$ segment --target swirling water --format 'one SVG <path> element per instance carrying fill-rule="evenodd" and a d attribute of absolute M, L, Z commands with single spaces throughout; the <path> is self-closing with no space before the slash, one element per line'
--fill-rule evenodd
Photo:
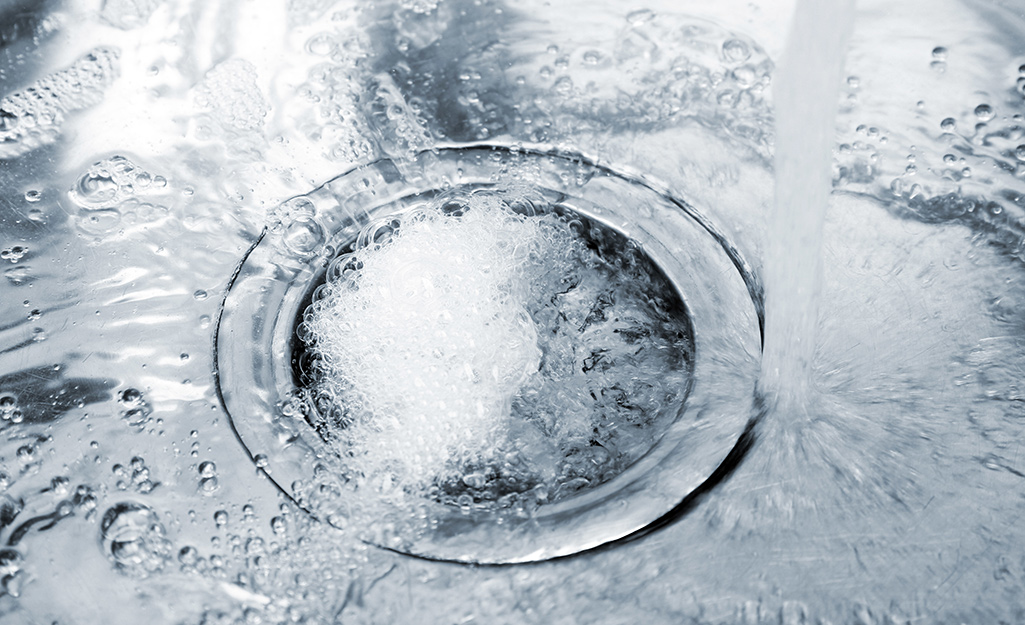
<path fill-rule="evenodd" d="M 0 157 L 0 312 L 0 621 L 13 623 L 450 622 L 1013 622 L 1021 619 L 1025 582 L 1022 432 L 1023 177 L 1025 173 L 1025 16 L 1012 2 L 859 2 L 847 59 L 833 157 L 833 188 L 823 234 L 823 279 L 811 376 L 817 408 L 797 431 L 768 415 L 745 462 L 688 516 L 643 540 L 591 554 L 527 567 L 474 568 L 415 560 L 363 544 L 347 533 L 314 521 L 283 497 L 235 438 L 214 387 L 212 340 L 218 307 L 234 268 L 280 203 L 364 162 L 418 152 L 433 145 L 478 142 L 555 146 L 655 180 L 708 215 L 760 273 L 773 188 L 772 80 L 794 6 L 789 3 L 514 4 L 449 0 L 370 5 L 307 0 L 287 4 L 139 2 L 0 4 Z"/>

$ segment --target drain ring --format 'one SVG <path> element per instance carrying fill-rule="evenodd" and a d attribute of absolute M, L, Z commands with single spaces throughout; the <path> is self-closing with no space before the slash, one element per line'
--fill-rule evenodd
<path fill-rule="evenodd" d="M 263 233 L 241 262 L 222 302 L 215 341 L 216 380 L 221 399 L 241 442 L 283 492 L 320 519 L 344 528 L 350 516 L 343 485 L 334 480 L 330 451 L 301 415 L 283 414 L 296 385 L 293 369 L 294 322 L 327 263 L 373 218 L 390 213 L 423 193 L 457 187 L 482 187 L 513 181 L 542 189 L 558 198 L 559 205 L 630 238 L 670 280 L 685 303 L 693 326 L 694 352 L 692 387 L 681 414 L 648 453 L 613 479 L 579 495 L 540 508 L 533 516 L 496 522 L 444 508 L 428 509 L 432 531 L 411 533 L 386 521 L 359 530 L 365 540 L 403 553 L 438 560 L 491 564 L 539 561 L 573 554 L 649 531 L 684 511 L 696 496 L 715 483 L 746 448 L 761 346 L 761 318 L 749 273 L 739 255 L 697 210 L 644 182 L 574 156 L 493 146 L 477 146 L 428 151 L 407 162 L 380 161 L 348 172 L 307 195 L 287 201 L 278 213 L 284 223 Z"/>

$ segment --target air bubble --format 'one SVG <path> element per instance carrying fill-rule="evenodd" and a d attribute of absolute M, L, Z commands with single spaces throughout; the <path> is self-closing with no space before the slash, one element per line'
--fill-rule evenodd
<path fill-rule="evenodd" d="M 299 255 L 306 255 L 315 252 L 325 241 L 324 231 L 320 224 L 311 219 L 298 219 L 287 225 L 281 241 L 289 251 Z"/>
<path fill-rule="evenodd" d="M 942 61 L 946 60 L 948 52 L 947 48 L 942 46 L 936 46 L 932 51 L 932 57 L 937 60 Z"/>
<path fill-rule="evenodd" d="M 953 117 L 949 117 L 942 120 L 940 124 L 940 128 L 945 132 L 954 132 L 956 129 L 956 121 Z"/>
<path fill-rule="evenodd" d="M 198 469 L 199 473 L 202 478 L 208 478 L 216 476 L 217 472 L 215 463 L 209 461 L 205 461 L 200 464 Z"/>
<path fill-rule="evenodd" d="M 742 63 L 749 59 L 751 55 L 751 50 L 747 43 L 739 39 L 729 39 L 723 43 L 722 50 L 724 59 L 731 63 Z"/>
<path fill-rule="evenodd" d="M 649 22 L 655 17 L 655 13 L 648 9 L 640 9 L 628 13 L 626 17 L 627 22 L 632 26 L 639 26 Z"/>
<path fill-rule="evenodd" d="M 41 199 L 41 192 L 37 190 L 27 190 L 24 196 L 26 201 L 32 203 L 39 202 Z"/>
<path fill-rule="evenodd" d="M 161 570 L 170 559 L 172 547 L 170 541 L 166 537 L 166 532 L 158 516 L 150 507 L 134 502 L 122 502 L 111 507 L 103 515 L 100 526 L 101 538 L 106 554 L 112 561 L 118 571 L 127 575 L 143 577 Z"/>
<path fill-rule="evenodd" d="M 981 122 L 987 122 L 994 118 L 994 109 L 988 104 L 984 103 L 978 105 L 974 110 L 975 115 Z"/>

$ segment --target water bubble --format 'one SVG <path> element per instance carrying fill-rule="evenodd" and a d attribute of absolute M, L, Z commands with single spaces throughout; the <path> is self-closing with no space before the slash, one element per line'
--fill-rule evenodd
<path fill-rule="evenodd" d="M 203 494 L 210 495 L 217 491 L 219 487 L 219 483 L 217 477 L 207 477 L 200 480 L 200 489 Z"/>
<path fill-rule="evenodd" d="M 856 76 L 849 76 L 847 79 L 847 84 L 849 88 L 854 89 L 858 89 L 860 86 L 860 78 Z"/>
<path fill-rule="evenodd" d="M 202 301 L 208 299 L 208 293 L 204 290 L 200 289 L 193 292 L 193 298 L 198 301 Z"/>
<path fill-rule="evenodd" d="M 595 65 L 599 64 L 602 59 L 602 55 L 599 51 L 595 50 L 587 50 L 583 55 L 583 60 L 584 64 L 589 65 Z"/>
<path fill-rule="evenodd" d="M 53 493 L 55 495 L 59 497 L 64 497 L 68 494 L 70 481 L 67 477 L 62 476 L 58 476 L 51 479 L 50 485 L 50 489 Z"/>
<path fill-rule="evenodd" d="M 87 234 L 96 235 L 103 235 L 111 231 L 118 226 L 121 221 L 122 216 L 119 210 L 112 208 L 106 209 L 94 209 L 85 211 L 80 217 L 78 221 L 78 225 L 81 230 Z"/>
<path fill-rule="evenodd" d="M 953 132 L 956 128 L 956 121 L 953 117 L 949 117 L 942 120 L 940 124 L 940 128 L 945 132 Z"/>
<path fill-rule="evenodd" d="M 181 564 L 187 567 L 195 566 L 199 558 L 198 550 L 192 546 L 185 546 L 180 549 L 178 555 L 178 559 Z"/>
<path fill-rule="evenodd" d="M 722 53 L 725 60 L 731 63 L 741 63 L 746 61 L 751 55 L 751 51 L 749 45 L 745 42 L 739 39 L 732 38 L 725 41 L 722 46 Z"/>
<path fill-rule="evenodd" d="M 16 454 L 18 461 L 23 465 L 28 465 L 35 461 L 36 457 L 36 449 L 34 445 L 29 444 L 27 445 L 22 445 L 17 449 Z"/>
<path fill-rule="evenodd" d="M 942 46 L 936 46 L 932 51 L 932 57 L 937 60 L 942 61 L 946 60 L 948 52 L 947 48 Z"/>
<path fill-rule="evenodd" d="M 13 548 L 0 548 L 0 590 L 9 595 L 15 598 L 19 597 L 21 593 L 21 587 L 24 582 L 24 573 L 22 569 L 24 559 L 20 552 Z"/>
<path fill-rule="evenodd" d="M 1020 161 L 1025 162 L 1025 144 L 1017 146 L 1015 150 L 1015 157 Z"/>
<path fill-rule="evenodd" d="M 198 469 L 200 476 L 204 478 L 208 478 L 216 476 L 216 465 L 211 461 L 205 461 L 200 464 Z"/>
<path fill-rule="evenodd" d="M 224 527 L 228 523 L 229 517 L 228 513 L 223 510 L 217 510 L 214 515 L 214 520 L 217 527 Z"/>
<path fill-rule="evenodd" d="M 103 514 L 100 526 L 101 538 L 105 552 L 112 561 L 118 571 L 127 575 L 143 577 L 162 569 L 171 557 L 172 545 L 166 537 L 166 532 L 156 513 L 150 507 L 130 501 L 116 504 L 110 508 Z"/>
<path fill-rule="evenodd" d="M 322 34 L 313 37 L 309 39 L 306 45 L 306 50 L 315 55 L 322 56 L 329 56 L 335 49 L 335 44 L 330 35 Z"/>
<path fill-rule="evenodd" d="M 108 172 L 102 170 L 95 172 L 88 172 L 80 178 L 73 190 L 76 202 L 86 207 L 101 207 L 109 205 L 116 197 L 119 187 Z"/>
<path fill-rule="evenodd" d="M 561 96 L 567 96 L 573 91 L 573 82 L 571 78 L 567 76 L 565 76 L 558 79 L 553 86 L 553 91 Z"/>
<path fill-rule="evenodd" d="M 12 263 L 18 263 L 28 252 L 28 247 L 17 245 L 0 250 L 0 259 L 8 261 Z"/>
<path fill-rule="evenodd" d="M 648 9 L 640 9 L 628 13 L 625 20 L 632 26 L 639 26 L 649 22 L 655 17 L 655 13 Z"/>
<path fill-rule="evenodd" d="M 989 104 L 983 103 L 977 106 L 974 110 L 975 115 L 981 122 L 987 122 L 994 118 L 994 110 Z"/>
<path fill-rule="evenodd" d="M 280 535 L 284 534 L 286 530 L 286 524 L 285 519 L 281 516 L 276 516 L 271 519 L 270 524 L 272 530 L 275 534 Z"/>
<path fill-rule="evenodd" d="M 37 190 L 27 190 L 24 196 L 26 201 L 32 203 L 39 202 L 41 199 L 41 192 Z"/>
<path fill-rule="evenodd" d="M 282 238 L 285 247 L 295 254 L 306 255 L 314 252 L 326 241 L 323 229 L 318 222 L 311 219 L 297 219 L 288 225 Z"/>

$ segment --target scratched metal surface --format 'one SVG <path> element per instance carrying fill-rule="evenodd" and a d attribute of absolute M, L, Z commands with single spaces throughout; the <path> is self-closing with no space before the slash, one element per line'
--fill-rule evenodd
<path fill-rule="evenodd" d="M 353 6 L 310 0 L 287 3 L 126 0 L 0 3 L 0 417 L 0 621 L 14 623 L 430 622 L 447 623 L 1016 622 L 1025 610 L 1025 459 L 1022 455 L 1025 274 L 1022 270 L 1025 15 L 1011 2 L 863 2 L 859 7 L 837 132 L 835 187 L 825 239 L 826 270 L 815 384 L 821 390 L 807 417 L 768 414 L 744 463 L 684 519 L 640 541 L 593 554 L 526 567 L 472 568 L 419 561 L 376 549 L 305 517 L 258 470 L 235 437 L 213 386 L 213 331 L 220 300 L 236 265 L 278 203 L 364 162 L 440 144 L 493 140 L 557 146 L 660 181 L 709 215 L 758 270 L 763 218 L 771 199 L 771 76 L 792 8 L 789 3 L 526 4 L 448 0 Z"/>

